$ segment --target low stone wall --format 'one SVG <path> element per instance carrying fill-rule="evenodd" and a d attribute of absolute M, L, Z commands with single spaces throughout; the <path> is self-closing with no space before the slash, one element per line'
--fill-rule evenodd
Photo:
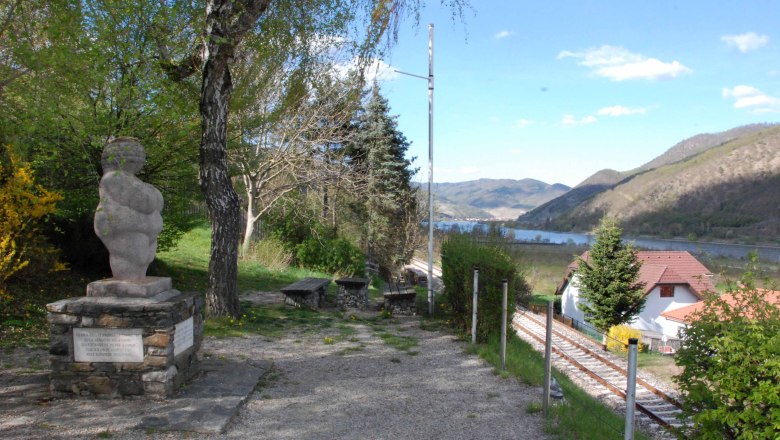
<path fill-rule="evenodd" d="M 352 309 L 364 309 L 368 307 L 368 284 L 369 280 L 365 278 L 343 278 L 335 281 L 339 287 L 337 298 L 337 305 L 341 310 Z"/>
<path fill-rule="evenodd" d="M 198 293 L 181 293 L 175 290 L 170 290 L 149 298 L 101 297 L 81 297 L 62 300 L 47 305 L 50 328 L 51 391 L 57 396 L 87 396 L 103 398 L 143 397 L 156 398 L 169 397 L 180 386 L 197 372 L 198 355 L 203 333 L 203 299 Z"/>
<path fill-rule="evenodd" d="M 417 311 L 416 306 L 416 295 L 385 295 L 383 309 L 395 316 L 415 316 Z"/>

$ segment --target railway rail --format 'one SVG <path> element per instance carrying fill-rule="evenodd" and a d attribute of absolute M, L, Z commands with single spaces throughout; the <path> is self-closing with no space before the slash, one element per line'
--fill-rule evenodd
<path fill-rule="evenodd" d="M 583 376 L 585 380 L 595 382 L 625 402 L 626 394 L 627 370 L 624 362 L 610 358 L 602 354 L 601 348 L 575 331 L 554 321 L 552 341 L 553 361 L 557 364 L 567 365 Z M 661 428 L 667 433 L 683 426 L 677 416 L 681 413 L 680 403 L 674 396 L 643 378 L 637 376 L 636 387 L 636 408 L 648 418 L 646 422 Z M 529 311 L 519 309 L 513 317 L 512 324 L 519 336 L 543 351 L 545 342 L 546 325 L 544 316 L 537 315 Z"/>

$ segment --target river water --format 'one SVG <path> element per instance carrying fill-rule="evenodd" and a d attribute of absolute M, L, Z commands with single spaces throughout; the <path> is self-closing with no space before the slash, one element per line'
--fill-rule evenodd
<path fill-rule="evenodd" d="M 693 242 L 682 240 L 672 240 L 649 238 L 637 238 L 625 237 L 624 241 L 633 242 L 637 248 L 647 250 L 661 250 L 688 251 L 696 255 L 704 254 L 734 258 L 745 258 L 751 252 L 757 252 L 760 261 L 769 262 L 780 262 L 780 247 L 702 242 Z M 594 239 L 592 234 L 554 232 L 550 231 L 504 228 L 504 231 L 513 235 L 515 240 L 519 242 L 535 242 L 557 244 L 566 244 L 589 245 Z M 451 222 L 433 222 L 436 228 L 442 230 L 449 230 L 456 227 L 464 231 L 469 231 L 476 227 L 487 227 L 483 224 L 478 222 L 460 221 Z"/>

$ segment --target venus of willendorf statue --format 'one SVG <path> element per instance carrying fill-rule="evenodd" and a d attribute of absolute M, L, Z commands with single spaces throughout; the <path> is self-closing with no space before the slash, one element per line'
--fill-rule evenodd
<path fill-rule="evenodd" d="M 161 193 L 153 186 L 140 180 L 136 175 L 145 163 L 145 151 L 137 139 L 129 137 L 121 137 L 110 141 L 103 150 L 101 162 L 104 173 L 99 185 L 100 201 L 94 217 L 94 230 L 110 253 L 110 265 L 114 280 L 136 282 L 144 281 L 148 267 L 155 257 L 158 237 L 163 225 L 160 213 L 163 207 L 163 199 Z"/>

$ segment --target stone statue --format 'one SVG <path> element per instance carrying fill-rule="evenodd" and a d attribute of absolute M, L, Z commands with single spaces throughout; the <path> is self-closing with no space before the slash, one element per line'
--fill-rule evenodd
<path fill-rule="evenodd" d="M 104 173 L 99 185 L 100 201 L 94 217 L 94 230 L 109 251 L 113 280 L 120 281 L 141 282 L 145 280 L 147 268 L 155 257 L 158 237 L 163 225 L 160 213 L 163 207 L 163 199 L 161 193 L 153 186 L 140 180 L 136 175 L 144 165 L 146 157 L 144 149 L 137 139 L 130 137 L 120 137 L 109 142 L 103 150 L 101 162 Z"/>

